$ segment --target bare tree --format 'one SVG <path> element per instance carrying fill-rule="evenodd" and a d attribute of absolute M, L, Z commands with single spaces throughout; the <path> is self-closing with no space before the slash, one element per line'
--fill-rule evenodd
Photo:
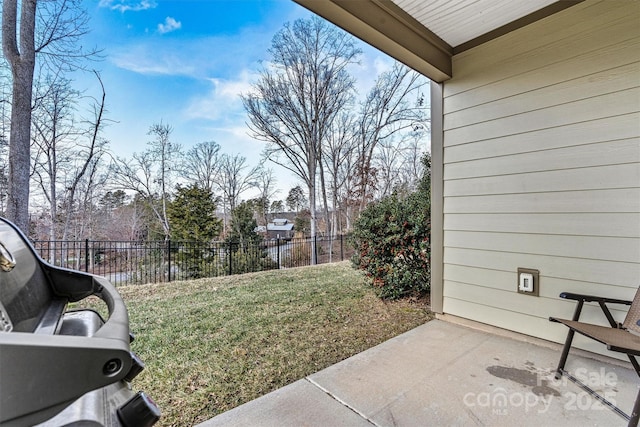
<path fill-rule="evenodd" d="M 81 60 L 95 55 L 96 51 L 88 52 L 77 46 L 78 41 L 87 31 L 88 16 L 82 7 L 82 0 L 39 1 L 35 0 L 4 0 L 2 11 L 2 43 L 4 56 L 10 65 L 12 82 L 11 109 L 11 127 L 9 139 L 9 160 L 7 217 L 24 231 L 28 232 L 29 183 L 32 101 L 34 72 L 36 65 L 36 53 L 45 59 L 44 65 L 56 70 L 76 68 Z"/>
<path fill-rule="evenodd" d="M 253 92 L 243 96 L 243 102 L 250 121 L 249 126 L 255 138 L 270 142 L 265 153 L 268 159 L 292 171 L 306 184 L 310 203 L 312 236 L 316 235 L 316 190 L 317 170 L 321 155 L 321 145 L 334 119 L 344 107 L 352 101 L 354 81 L 347 71 L 348 65 L 357 61 L 360 50 L 356 48 L 352 37 L 318 17 L 307 20 L 297 20 L 292 24 L 288 24 L 274 37 L 269 52 L 271 56 L 270 67 L 263 69 L 259 80 L 253 87 Z"/>
<path fill-rule="evenodd" d="M 216 179 L 220 172 L 222 157 L 220 153 L 220 145 L 214 141 L 206 141 L 196 145 L 187 152 L 184 159 L 183 170 L 183 176 L 192 183 L 196 183 L 202 188 L 214 193 L 217 188 Z"/>
<path fill-rule="evenodd" d="M 100 75 L 94 71 L 101 88 L 101 97 L 94 100 L 92 118 L 87 123 L 88 129 L 82 134 L 82 138 L 75 147 L 74 164 L 70 178 L 65 187 L 69 201 L 66 207 L 66 212 L 71 212 L 76 196 L 80 196 L 79 209 L 84 212 L 79 222 L 80 228 L 75 236 L 84 236 L 83 230 L 94 206 L 94 199 L 99 196 L 95 194 L 97 189 L 103 188 L 107 177 L 106 173 L 101 173 L 102 160 L 107 152 L 108 141 L 100 137 L 105 121 L 105 106 L 106 92 Z M 69 230 L 71 215 L 67 215 L 64 224 L 62 238 L 66 240 Z"/>
<path fill-rule="evenodd" d="M 122 194 L 121 202 L 114 204 L 110 204 L 108 200 L 102 200 L 99 206 L 101 214 L 104 217 L 103 232 L 109 235 L 119 235 L 121 240 L 142 240 L 145 236 L 145 209 L 139 197 L 135 197 L 127 203 L 127 197 L 125 192 L 121 190 L 117 190 L 114 194 Z"/>
<path fill-rule="evenodd" d="M 423 155 L 428 149 L 426 138 L 430 130 L 427 122 L 412 122 L 408 132 L 397 132 L 391 137 L 385 139 L 379 143 L 372 159 L 373 168 L 378 172 L 375 193 L 375 198 L 382 198 L 393 193 L 406 194 L 416 191 L 424 171 Z"/>
<path fill-rule="evenodd" d="M 258 199 L 261 204 L 260 208 L 261 212 L 260 212 L 263 217 L 265 226 L 268 222 L 267 213 L 268 215 L 272 199 L 279 191 L 276 187 L 276 178 L 272 169 L 263 167 L 265 166 L 261 164 L 256 172 L 255 183 L 255 188 L 259 191 L 259 195 Z"/>
<path fill-rule="evenodd" d="M 353 176 L 353 169 L 355 161 L 355 137 L 354 133 L 355 125 L 355 118 L 350 114 L 344 113 L 334 121 L 332 131 L 329 132 L 323 148 L 323 161 L 328 175 L 329 187 L 332 203 L 332 219 L 331 223 L 333 228 L 329 234 L 334 235 L 343 230 L 343 225 L 341 221 L 340 208 L 341 201 L 344 197 L 345 187 L 349 181 L 349 177 Z M 344 215 L 349 215 L 346 211 Z"/>
<path fill-rule="evenodd" d="M 430 130 L 426 125 L 416 123 L 413 127 L 412 131 L 403 142 L 402 147 L 402 163 L 399 169 L 398 174 L 400 180 L 407 189 L 412 192 L 416 190 L 424 173 L 425 164 L 422 160 L 424 155 L 429 149 L 427 142 L 427 138 Z"/>
<path fill-rule="evenodd" d="M 25 0 L 21 2 L 20 15 L 20 28 L 17 24 L 18 7 L 18 0 L 3 0 L 2 30 L 2 42 L 4 55 L 11 67 L 13 83 L 12 97 L 11 128 L 9 142 L 9 164 L 7 212 L 6 216 L 27 234 L 29 225 L 28 210 L 29 188 L 30 142 L 32 87 L 35 64 L 35 40 L 36 0 Z"/>
<path fill-rule="evenodd" d="M 46 84 L 39 85 L 36 89 L 36 97 L 39 101 L 32 113 L 33 134 L 32 139 L 34 148 L 33 152 L 32 171 L 35 181 L 47 201 L 52 223 L 49 229 L 51 241 L 60 238 L 58 226 L 59 222 L 58 210 L 63 194 L 59 200 L 58 189 L 67 179 L 66 175 L 70 170 L 74 155 L 73 151 L 78 139 L 78 130 L 75 125 L 74 116 L 76 109 L 76 101 L 79 97 L 79 93 L 71 88 L 71 82 L 63 78 L 57 79 L 50 76 Z M 38 93 L 39 88 L 44 93 Z"/>
<path fill-rule="evenodd" d="M 246 162 L 246 158 L 237 154 L 233 155 L 223 154 L 221 157 L 220 170 L 217 178 L 218 188 L 223 193 L 224 225 L 224 230 L 227 231 L 227 214 L 233 212 L 239 203 L 241 194 L 250 188 L 256 186 L 256 180 L 259 174 L 260 168 L 256 167 L 251 169 L 247 172 L 245 172 L 249 166 Z"/>
<path fill-rule="evenodd" d="M 181 155 L 181 146 L 170 141 L 170 136 L 173 130 L 170 125 L 161 123 L 151 125 L 148 134 L 155 138 L 148 143 L 149 148 L 141 153 L 134 153 L 132 160 L 117 158 L 113 164 L 114 174 L 114 180 L 119 188 L 136 192 L 142 199 L 146 201 L 161 226 L 165 239 L 169 239 L 170 233 L 170 225 L 167 212 L 168 196 L 168 189 L 173 187 L 172 179 L 175 171 L 172 166 Z"/>
<path fill-rule="evenodd" d="M 6 217 L 6 205 L 8 190 L 8 154 L 10 127 L 11 101 L 11 82 L 9 69 L 4 57 L 0 57 L 0 214 Z"/>
<path fill-rule="evenodd" d="M 418 73 L 401 64 L 396 62 L 391 70 L 380 75 L 375 84 L 361 105 L 358 129 L 358 159 L 357 172 L 359 176 L 357 184 L 361 210 L 372 197 L 372 188 L 377 183 L 371 182 L 377 171 L 371 166 L 376 150 L 380 144 L 389 141 L 400 130 L 409 128 L 417 122 L 426 122 L 424 100 L 421 90 L 427 83 L 426 78 Z"/>
<path fill-rule="evenodd" d="M 394 141 L 388 140 L 380 143 L 373 157 L 372 162 L 378 172 L 378 184 L 376 188 L 376 193 L 375 198 L 382 198 L 391 194 L 395 191 L 403 190 L 405 192 L 409 190 L 406 187 L 406 182 L 402 179 L 404 175 L 401 178 L 402 168 L 404 164 L 403 149 L 403 141 Z"/>
<path fill-rule="evenodd" d="M 87 220 L 93 208 L 93 199 L 98 188 L 103 188 L 104 176 L 101 172 L 102 159 L 106 152 L 107 142 L 99 136 L 104 123 L 105 90 L 102 86 L 102 98 L 94 100 L 92 116 L 84 125 L 75 124 L 76 110 L 75 101 L 80 94 L 71 88 L 70 81 L 61 78 L 49 82 L 48 86 L 41 85 L 37 88 L 46 92 L 38 97 L 39 101 L 33 115 L 33 140 L 35 149 L 33 153 L 33 176 L 47 203 L 50 221 L 48 229 L 50 240 L 76 238 L 82 238 L 86 229 L 91 223 Z M 97 73 L 96 74 L 101 85 L 102 81 Z M 50 254 L 55 257 L 55 251 Z M 53 257 L 50 262 L 56 262 Z"/>
<path fill-rule="evenodd" d="M 8 188 L 8 160 L 7 156 L 8 146 L 8 142 L 5 137 L 6 136 L 0 134 L 0 213 L 4 215 L 6 208 L 6 203 Z"/>

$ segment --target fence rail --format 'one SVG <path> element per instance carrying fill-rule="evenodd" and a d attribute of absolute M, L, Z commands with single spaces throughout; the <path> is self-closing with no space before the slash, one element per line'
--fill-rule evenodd
<path fill-rule="evenodd" d="M 317 264 L 341 261 L 350 258 L 354 250 L 347 242 L 347 235 L 327 237 L 280 239 L 266 240 L 256 243 L 223 242 L 203 243 L 183 241 L 97 241 L 93 240 L 73 241 L 31 241 L 42 258 L 54 265 L 104 276 L 115 284 L 139 284 L 218 276 L 311 265 L 313 261 Z"/>

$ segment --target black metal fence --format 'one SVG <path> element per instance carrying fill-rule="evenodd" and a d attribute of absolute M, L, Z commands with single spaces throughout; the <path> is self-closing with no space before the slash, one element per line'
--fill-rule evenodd
<path fill-rule="evenodd" d="M 236 274 L 341 261 L 350 258 L 354 250 L 347 242 L 347 235 L 330 236 L 318 236 L 311 238 L 277 239 L 267 240 L 257 243 L 223 242 L 203 243 L 183 241 L 150 241 L 146 242 L 130 241 L 33 241 L 32 243 L 43 259 L 54 265 L 104 276 L 115 284 L 140 284 Z"/>

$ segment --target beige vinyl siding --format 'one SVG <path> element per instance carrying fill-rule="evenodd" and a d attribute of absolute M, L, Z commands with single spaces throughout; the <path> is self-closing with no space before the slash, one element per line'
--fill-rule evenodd
<path fill-rule="evenodd" d="M 623 1 L 587 1 L 454 57 L 454 78 L 444 83 L 444 312 L 550 340 L 561 341 L 567 333 L 562 326 L 548 322 L 548 316 L 571 317 L 575 304 L 557 298 L 561 291 L 593 293 L 631 299 L 640 282 L 640 24 L 640 2 Z M 516 293 L 517 267 L 540 270 L 540 296 L 534 297 Z M 596 307 L 586 307 L 584 319 L 600 323 L 606 322 Z M 602 346 L 579 340 L 583 347 L 600 351 Z M 613 313 L 621 321 L 626 310 L 622 307 Z"/>

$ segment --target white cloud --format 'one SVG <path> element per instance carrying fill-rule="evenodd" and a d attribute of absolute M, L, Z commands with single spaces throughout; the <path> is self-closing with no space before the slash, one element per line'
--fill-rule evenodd
<path fill-rule="evenodd" d="M 171 17 L 166 17 L 164 23 L 160 23 L 158 24 L 157 29 L 160 34 L 163 34 L 178 30 L 182 27 L 182 25 L 180 21 L 178 21 Z"/>
<path fill-rule="evenodd" d="M 352 64 L 349 68 L 350 74 L 355 78 L 356 82 L 357 99 L 360 101 L 364 99 L 370 90 L 374 85 L 379 75 L 383 72 L 390 70 L 393 66 L 393 59 L 374 48 L 369 46 L 362 46 L 363 54 L 359 64 Z"/>
<path fill-rule="evenodd" d="M 110 47 L 108 59 L 120 68 L 142 74 L 159 74 L 166 75 L 187 76 L 199 79 L 207 79 L 213 76 L 220 76 L 237 75 L 239 69 L 250 67 L 257 68 L 257 62 L 265 56 L 270 40 L 257 32 L 247 32 L 237 36 L 211 36 L 195 38 L 168 38 L 162 37 L 148 38 L 131 43 L 125 43 Z"/>
<path fill-rule="evenodd" d="M 202 119 L 214 121 L 222 119 L 229 119 L 233 117 L 242 117 L 240 122 L 244 122 L 244 108 L 240 96 L 242 94 L 248 93 L 251 89 L 251 84 L 254 78 L 254 74 L 248 70 L 241 70 L 237 79 L 229 79 L 215 78 L 209 79 L 212 84 L 212 89 L 208 94 L 192 99 L 184 114 L 190 119 Z"/>
<path fill-rule="evenodd" d="M 198 79 L 207 79 L 213 76 L 236 76 L 241 69 L 250 67 L 257 68 L 259 61 L 265 59 L 271 43 L 271 36 L 282 26 L 282 22 L 311 14 L 302 8 L 293 8 L 289 16 L 270 16 L 268 21 L 259 25 L 249 25 L 239 28 L 235 34 L 216 34 L 191 37 L 148 37 L 121 41 L 116 45 L 109 46 L 108 59 L 119 68 L 142 74 L 186 76 Z M 181 21 L 168 17 L 155 28 L 151 27 L 151 31 L 159 34 L 175 25 L 181 25 Z M 100 0 L 103 7 L 112 7 L 116 4 L 130 4 L 135 0 Z M 137 0 L 137 4 L 144 2 L 155 4 L 156 0 Z"/>
<path fill-rule="evenodd" d="M 123 13 L 127 11 L 139 11 L 151 9 L 157 7 L 156 1 L 152 0 L 141 0 L 137 1 L 123 0 L 100 0 L 99 7 L 103 7 L 119 11 Z"/>
<path fill-rule="evenodd" d="M 171 49 L 164 50 L 160 49 L 153 49 L 148 46 L 142 45 L 131 45 L 124 49 L 119 49 L 110 55 L 111 62 L 119 68 L 145 75 L 161 75 L 184 76 L 193 76 L 197 71 L 197 63 L 191 63 L 176 51 Z"/>
<path fill-rule="evenodd" d="M 391 57 L 385 56 L 380 55 L 375 58 L 373 64 L 375 71 L 377 76 L 385 72 L 392 70 L 394 61 Z"/>

